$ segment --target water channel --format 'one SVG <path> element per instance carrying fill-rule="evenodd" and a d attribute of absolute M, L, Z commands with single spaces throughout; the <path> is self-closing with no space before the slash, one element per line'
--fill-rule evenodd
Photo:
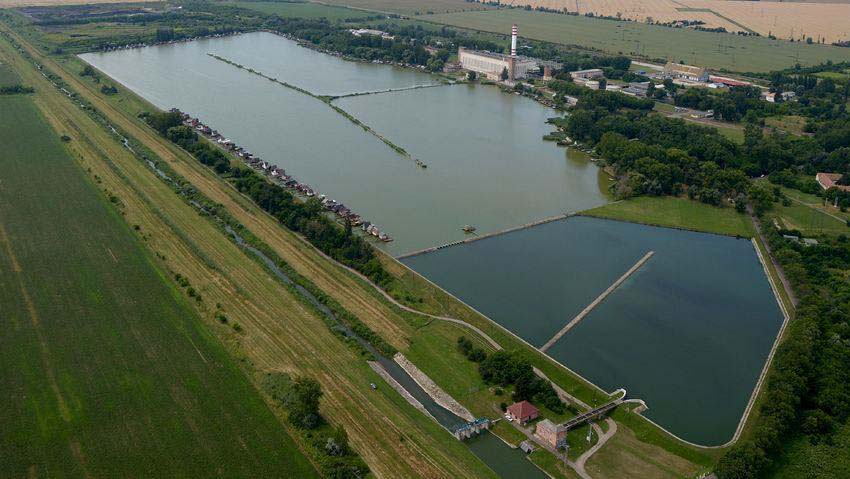
<path fill-rule="evenodd" d="M 281 167 L 295 177 L 348 206 L 389 233 L 396 241 L 381 246 L 396 254 L 464 239 L 463 225 L 473 225 L 482 233 L 499 230 L 565 212 L 580 210 L 606 203 L 607 199 L 599 184 L 604 175 L 583 154 L 540 140 L 551 129 L 544 123 L 554 112 L 527 98 L 504 94 L 492 86 L 451 85 L 339 99 L 335 102 L 428 165 L 424 170 L 318 100 L 208 56 L 209 52 L 317 94 L 344 94 L 434 84 L 434 76 L 384 65 L 356 63 L 310 50 L 279 36 L 262 32 L 223 38 L 103 53 L 84 54 L 80 57 L 162 109 L 176 107 L 197 117 L 247 149 Z"/>

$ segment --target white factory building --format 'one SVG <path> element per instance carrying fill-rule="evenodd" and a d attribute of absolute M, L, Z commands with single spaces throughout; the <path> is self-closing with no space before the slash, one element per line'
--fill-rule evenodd
<path fill-rule="evenodd" d="M 530 71 L 542 69 L 545 76 L 551 76 L 552 68 L 560 68 L 560 65 L 553 62 L 541 62 L 532 58 L 516 55 L 518 31 L 517 25 L 513 25 L 511 35 L 511 54 L 507 55 L 485 51 L 468 50 L 460 47 L 458 51 L 459 61 L 463 69 L 475 72 L 492 80 L 501 80 L 502 73 L 507 70 L 509 82 L 527 78 Z"/>
<path fill-rule="evenodd" d="M 500 80 L 500 76 L 506 68 L 510 74 L 512 57 L 502 54 L 483 51 L 468 50 L 461 47 L 458 52 L 459 57 L 459 61 L 463 69 L 473 71 L 492 80 Z M 531 59 L 523 57 L 514 57 L 514 79 L 522 79 L 527 77 L 529 70 L 537 69 L 537 62 Z"/>

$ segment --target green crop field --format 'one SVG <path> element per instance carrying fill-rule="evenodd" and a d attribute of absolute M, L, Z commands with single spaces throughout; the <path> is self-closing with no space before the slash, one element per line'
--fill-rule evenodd
<path fill-rule="evenodd" d="M 439 13 L 454 12 L 470 10 L 481 10 L 489 8 L 487 5 L 476 2 L 467 2 L 463 0 L 315 0 L 315 3 L 337 5 L 343 5 L 363 9 L 407 15 L 412 15 L 427 14 L 428 12 Z"/>
<path fill-rule="evenodd" d="M 583 215 L 633 222 L 735 236 L 750 237 L 754 236 L 754 229 L 748 215 L 737 213 L 733 207 L 717 207 L 684 198 L 640 196 L 617 202 L 582 212 Z"/>
<path fill-rule="evenodd" d="M 836 62 L 850 60 L 850 49 L 824 45 L 809 45 L 765 38 L 703 32 L 687 29 L 677 29 L 634 22 L 627 22 L 512 9 L 475 11 L 419 16 L 420 20 L 483 31 L 509 34 L 511 25 L 515 23 L 519 26 L 520 36 L 550 42 L 600 50 L 608 53 L 642 57 L 650 59 L 681 61 L 714 69 L 742 72 L 760 72 L 786 68 L 798 63 L 805 65 L 819 64 L 831 59 Z"/>
<path fill-rule="evenodd" d="M 317 475 L 279 421 L 217 339 L 207 331 L 179 291 L 168 282 L 144 252 L 138 239 L 119 214 L 121 198 L 111 197 L 112 206 L 67 153 L 56 133 L 39 114 L 32 96 L 0 96 L 0 166 L 0 306 L 0 365 L 0 405 L 0 477 L 114 477 L 118 476 L 179 477 L 311 477 Z"/>
<path fill-rule="evenodd" d="M 243 2 L 237 1 L 225 3 L 228 5 L 244 8 L 267 14 L 274 14 L 283 17 L 318 18 L 326 18 L 330 21 L 363 18 L 376 14 L 370 12 L 343 7 L 310 3 L 282 2 Z"/>

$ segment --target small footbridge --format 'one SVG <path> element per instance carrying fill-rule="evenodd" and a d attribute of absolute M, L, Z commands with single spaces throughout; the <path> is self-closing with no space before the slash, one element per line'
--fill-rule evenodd
<path fill-rule="evenodd" d="M 600 418 L 617 407 L 619 405 L 624 402 L 626 396 L 626 392 L 624 389 L 620 389 L 616 392 L 622 393 L 615 399 L 581 414 L 573 418 L 562 424 L 562 426 L 568 430 L 578 427 L 586 423 Z"/>

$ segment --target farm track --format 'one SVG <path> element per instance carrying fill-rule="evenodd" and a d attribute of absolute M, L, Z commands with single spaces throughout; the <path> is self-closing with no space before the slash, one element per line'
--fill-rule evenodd
<path fill-rule="evenodd" d="M 222 303 L 228 316 L 242 325 L 244 333 L 237 335 L 217 329 L 240 355 L 255 369 L 294 372 L 314 376 L 324 385 L 323 411 L 331 421 L 345 425 L 353 444 L 379 477 L 421 476 L 434 477 L 475 477 L 493 474 L 460 443 L 446 441 L 445 431 L 391 394 L 370 391 L 367 384 L 377 378 L 364 362 L 330 332 L 319 317 L 297 300 L 208 221 L 199 221 L 197 212 L 179 198 L 148 169 L 83 112 L 59 94 L 35 72 L 30 70 L 30 82 L 49 95 L 42 109 L 54 113 L 54 123 L 73 137 L 72 143 L 80 150 L 82 165 L 95 171 L 126 205 L 127 219 L 147 231 L 150 248 L 162 255 L 203 294 L 206 304 Z M 397 332 L 392 338 L 401 346 L 404 320 L 391 325 L 388 311 L 367 298 L 340 288 L 336 278 L 316 261 L 308 262 L 310 252 L 272 219 L 185 154 L 95 94 L 91 87 L 16 37 L 36 59 L 61 76 L 117 126 L 140 141 L 213 200 L 221 202 L 241 222 L 323 290 L 346 293 L 337 299 L 363 319 L 383 315 L 384 329 Z M 387 427 L 374 427 L 375 420 Z"/>

